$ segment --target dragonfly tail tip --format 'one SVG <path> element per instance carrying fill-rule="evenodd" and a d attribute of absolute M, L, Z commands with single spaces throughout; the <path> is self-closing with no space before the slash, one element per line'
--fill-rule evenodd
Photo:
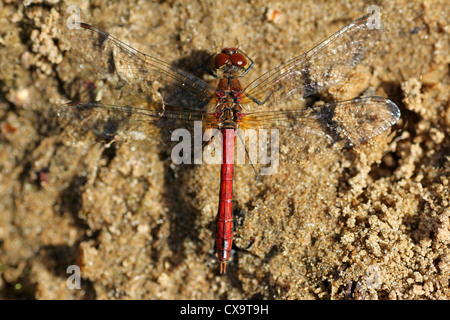
<path fill-rule="evenodd" d="M 228 262 L 224 261 L 221 261 L 220 264 L 220 274 L 225 274 L 226 272 L 226 263 Z"/>

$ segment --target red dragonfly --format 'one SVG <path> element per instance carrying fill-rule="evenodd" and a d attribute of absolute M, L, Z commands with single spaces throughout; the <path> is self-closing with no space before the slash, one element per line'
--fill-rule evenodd
<path fill-rule="evenodd" d="M 234 151 L 237 129 L 260 129 L 279 130 L 280 155 L 283 161 L 299 161 L 324 152 L 338 150 L 363 143 L 391 127 L 400 118 L 400 111 L 394 103 L 386 98 L 373 96 L 338 102 L 317 103 L 331 87 L 342 85 L 355 74 L 356 66 L 366 63 L 377 49 L 381 31 L 368 24 L 370 16 L 365 16 L 349 24 L 312 49 L 268 71 L 245 87 L 239 81 L 255 64 L 240 48 L 225 48 L 209 57 L 201 66 L 219 82 L 215 87 L 196 76 L 172 66 L 156 57 L 142 53 L 101 30 L 85 23 L 66 29 L 73 50 L 99 74 L 113 82 L 123 95 L 118 99 L 124 103 L 104 104 L 97 102 L 70 102 L 60 108 L 59 115 L 70 119 L 72 124 L 76 122 L 100 135 L 112 138 L 118 135 L 127 135 L 132 138 L 154 140 L 159 136 L 155 132 L 169 133 L 178 128 L 191 127 L 194 121 L 201 121 L 203 130 L 214 128 L 222 134 L 222 162 L 216 237 L 216 247 L 221 273 L 225 273 L 233 242 L 233 223 L 232 200 Z"/>

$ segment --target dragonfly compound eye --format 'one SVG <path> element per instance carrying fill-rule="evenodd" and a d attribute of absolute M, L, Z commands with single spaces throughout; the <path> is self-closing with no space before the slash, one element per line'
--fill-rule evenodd
<path fill-rule="evenodd" d="M 214 66 L 217 68 L 219 68 L 226 64 L 230 58 L 230 56 L 224 53 L 218 53 L 214 58 Z"/>
<path fill-rule="evenodd" d="M 233 64 L 239 67 L 243 67 L 247 65 L 247 61 L 244 55 L 240 53 L 235 53 L 230 56 L 230 58 Z"/>

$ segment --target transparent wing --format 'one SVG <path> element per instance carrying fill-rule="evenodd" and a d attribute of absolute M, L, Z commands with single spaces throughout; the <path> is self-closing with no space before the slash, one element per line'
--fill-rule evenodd
<path fill-rule="evenodd" d="M 277 129 L 281 161 L 294 162 L 304 160 L 323 152 L 341 150 L 347 147 L 356 146 L 367 141 L 388 129 L 398 121 L 400 114 L 398 107 L 390 100 L 380 97 L 366 97 L 362 98 L 327 104 L 299 110 L 248 113 L 244 115 L 240 128 L 247 129 L 268 129 L 269 135 Z"/>
<path fill-rule="evenodd" d="M 351 23 L 309 51 L 269 71 L 248 85 L 244 91 L 243 104 L 248 103 L 257 109 L 266 108 L 293 101 L 297 103 L 314 94 L 323 92 L 328 88 L 345 80 L 355 66 L 365 61 L 375 52 L 380 39 L 381 30 L 374 28 L 368 23 L 370 16 L 365 16 Z"/>
<path fill-rule="evenodd" d="M 85 23 L 80 23 L 79 27 L 75 24 L 72 28 L 66 27 L 66 36 L 70 42 L 72 51 L 82 58 L 94 71 L 111 80 L 122 93 L 144 96 L 151 101 L 158 102 L 164 106 L 169 105 L 180 107 L 189 110 L 202 110 L 214 96 L 214 88 L 199 78 L 189 73 L 171 66 L 165 62 L 149 55 L 144 54 L 115 38 L 106 32 Z"/>
<path fill-rule="evenodd" d="M 171 133 L 177 129 L 186 129 L 191 132 L 194 127 L 194 122 L 198 121 L 202 124 L 204 128 L 211 128 L 218 127 L 213 115 L 205 113 L 193 111 L 192 112 L 178 111 L 171 107 L 167 108 L 163 111 L 151 110 L 147 108 L 138 108 L 122 106 L 108 105 L 95 102 L 83 103 L 71 102 L 60 107 L 58 115 L 72 126 L 84 130 L 89 130 L 102 137 L 110 139 L 117 138 L 125 140 L 146 140 L 150 142 L 167 143 L 171 141 Z"/>

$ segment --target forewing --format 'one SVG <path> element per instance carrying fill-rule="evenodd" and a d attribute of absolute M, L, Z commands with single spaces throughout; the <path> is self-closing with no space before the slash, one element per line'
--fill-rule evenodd
<path fill-rule="evenodd" d="M 381 37 L 381 28 L 374 28 L 368 21 L 371 16 L 365 16 L 348 25 L 309 51 L 269 71 L 248 85 L 244 91 L 243 104 L 248 103 L 256 109 L 263 107 L 267 108 L 294 100 L 297 104 L 305 98 L 315 94 L 323 92 L 330 87 L 338 84 L 346 78 L 356 65 L 369 61 L 371 56 L 375 51 Z"/>
<path fill-rule="evenodd" d="M 194 75 L 174 67 L 159 59 L 142 53 L 112 36 L 104 31 L 85 23 L 80 23 L 79 26 L 75 25 L 66 28 L 66 36 L 70 42 L 72 51 L 79 56 L 87 63 L 92 70 L 107 78 L 116 85 L 116 89 L 120 89 L 122 94 L 127 95 L 131 94 L 140 96 L 152 101 L 160 103 L 164 106 L 169 105 L 180 107 L 189 110 L 203 110 L 214 95 L 214 88 Z"/>

